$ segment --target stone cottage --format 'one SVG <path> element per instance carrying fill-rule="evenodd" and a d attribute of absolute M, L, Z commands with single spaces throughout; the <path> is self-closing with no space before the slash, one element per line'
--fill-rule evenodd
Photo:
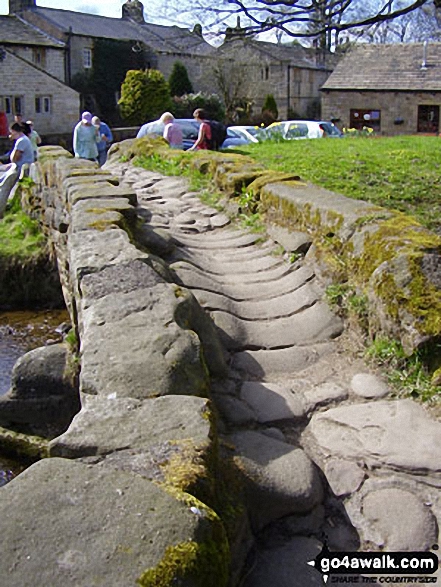
<path fill-rule="evenodd" d="M 27 119 L 32 119 L 41 134 L 68 131 L 78 119 L 79 107 L 79 94 L 64 83 L 64 44 L 35 29 L 14 16 L 0 16 L 0 112 L 5 113 L 10 124 L 15 113 L 21 114 Z"/>
<path fill-rule="evenodd" d="M 122 15 L 120 19 L 66 10 L 38 7 L 35 0 L 9 0 L 9 14 L 18 14 L 20 18 L 64 44 L 65 48 L 65 81 L 70 84 L 75 75 L 92 69 L 96 44 L 99 39 L 110 41 L 125 41 L 130 44 L 130 48 L 133 53 L 142 55 L 142 65 L 146 68 L 156 68 L 168 77 L 176 60 L 183 61 L 196 88 L 203 86 L 204 58 L 215 52 L 215 48 L 205 41 L 198 26 L 193 31 L 175 26 L 167 26 L 152 24 L 145 21 L 143 4 L 138 0 L 127 0 L 122 7 Z"/>
<path fill-rule="evenodd" d="M 274 97 L 278 108 L 279 119 L 301 118 L 312 119 L 320 117 L 320 88 L 328 78 L 336 64 L 335 56 L 329 53 L 325 56 L 312 47 L 304 47 L 300 44 L 278 44 L 260 41 L 244 37 L 240 33 L 240 28 L 228 30 L 225 41 L 218 51 L 223 58 L 229 57 L 244 64 L 243 79 L 250 78 L 256 90 L 254 97 L 254 112 L 259 111 L 263 105 L 266 95 L 271 93 Z"/>
<path fill-rule="evenodd" d="M 340 127 L 360 129 L 364 127 L 372 128 L 377 134 L 388 135 L 423 133 L 437 134 L 440 130 L 441 82 L 441 43 L 382 44 L 368 44 L 358 45 L 350 48 L 322 87 L 322 116 L 327 119 L 338 119 Z"/>

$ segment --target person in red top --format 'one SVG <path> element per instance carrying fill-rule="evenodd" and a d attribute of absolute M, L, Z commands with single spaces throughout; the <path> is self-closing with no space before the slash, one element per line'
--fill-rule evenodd
<path fill-rule="evenodd" d="M 211 139 L 211 128 L 206 118 L 205 111 L 201 108 L 199 108 L 194 111 L 193 116 L 200 124 L 199 130 L 198 137 L 196 141 L 188 151 L 203 149 L 210 149 Z"/>

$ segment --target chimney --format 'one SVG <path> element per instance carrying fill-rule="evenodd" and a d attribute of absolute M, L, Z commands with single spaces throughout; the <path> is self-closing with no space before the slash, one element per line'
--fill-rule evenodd
<path fill-rule="evenodd" d="M 138 0 L 127 0 L 122 6 L 122 18 L 126 20 L 130 20 L 137 23 L 141 24 L 145 24 L 144 15 L 144 7 L 142 3 Z"/>
<path fill-rule="evenodd" d="M 36 0 L 9 0 L 9 13 L 10 15 L 22 12 L 26 10 L 36 8 Z"/>

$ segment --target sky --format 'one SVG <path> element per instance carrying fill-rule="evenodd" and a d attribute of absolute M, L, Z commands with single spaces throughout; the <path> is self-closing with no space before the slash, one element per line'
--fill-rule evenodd
<path fill-rule="evenodd" d="M 87 3 L 82 0 L 37 0 L 37 6 L 44 7 L 61 9 L 87 13 L 96 14 L 109 17 L 120 18 L 122 11 L 122 5 L 126 0 L 89 0 Z M 148 20 L 158 24 L 165 24 L 164 20 L 160 18 L 160 14 L 161 0 L 149 0 L 148 3 L 144 0 L 144 6 L 148 6 L 148 10 L 151 16 Z M 0 14 L 8 14 L 9 8 L 9 4 L 8 0 L 0 0 Z"/>
<path fill-rule="evenodd" d="M 36 0 L 37 6 L 51 8 L 55 8 L 99 15 L 116 18 L 121 18 L 122 10 L 122 6 L 126 0 L 90 0 L 86 2 L 83 0 Z M 175 25 L 191 29 L 196 22 L 198 22 L 197 17 L 191 22 L 184 22 L 177 17 L 175 21 L 168 15 L 167 17 L 163 16 L 164 12 L 164 0 L 141 0 L 144 5 L 144 15 L 147 22 L 165 25 Z M 218 35 L 208 34 L 204 30 L 204 38 L 216 46 L 222 40 Z M 6 15 L 9 11 L 9 0 L 0 0 L 0 15 Z M 263 35 L 259 35 L 259 40 L 275 41 L 271 32 Z"/>

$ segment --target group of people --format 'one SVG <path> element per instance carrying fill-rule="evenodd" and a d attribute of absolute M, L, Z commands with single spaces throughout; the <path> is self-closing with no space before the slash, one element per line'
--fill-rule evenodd
<path fill-rule="evenodd" d="M 162 136 L 169 144 L 172 149 L 184 149 L 182 131 L 180 127 L 175 121 L 174 115 L 169 112 L 165 112 L 158 120 L 144 124 L 137 133 L 137 138 L 141 138 L 150 135 Z M 197 139 L 193 145 L 188 150 L 210 149 L 211 133 L 211 128 L 206 116 L 205 111 L 201 108 L 194 110 L 193 117 L 200 124 Z"/>
<path fill-rule="evenodd" d="M 104 122 L 100 120 L 98 116 L 93 116 L 90 112 L 86 111 L 82 113 L 81 119 L 76 125 L 73 132 L 73 148 L 75 157 L 98 162 L 100 167 L 107 161 L 107 152 L 110 145 L 113 140 L 113 135 L 108 125 Z"/>
<path fill-rule="evenodd" d="M 36 161 L 38 156 L 38 147 L 41 143 L 41 139 L 38 133 L 34 128 L 31 120 L 24 122 L 20 114 L 16 114 L 13 123 L 9 129 L 9 138 L 13 141 L 13 145 L 10 151 L 1 158 L 5 164 L 0 166 L 0 183 L 7 173 L 14 167 L 19 175 L 24 164 L 30 164 Z"/>

